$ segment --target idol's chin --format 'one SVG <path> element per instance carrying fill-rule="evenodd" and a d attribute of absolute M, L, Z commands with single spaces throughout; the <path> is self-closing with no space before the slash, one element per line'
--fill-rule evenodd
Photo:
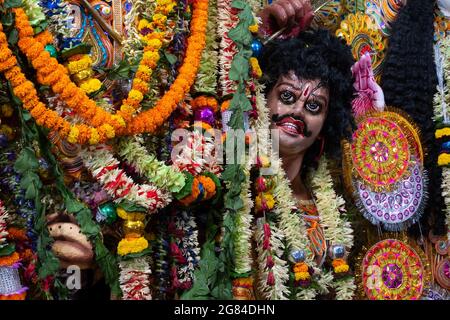
<path fill-rule="evenodd" d="M 279 153 L 282 157 L 285 156 L 289 156 L 295 154 L 299 154 L 305 151 L 309 146 L 307 146 L 307 139 L 302 135 L 293 135 L 282 130 L 279 130 Z"/>

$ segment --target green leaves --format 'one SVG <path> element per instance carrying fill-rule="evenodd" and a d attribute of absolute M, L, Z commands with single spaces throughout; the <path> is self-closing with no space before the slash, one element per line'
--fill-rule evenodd
<path fill-rule="evenodd" d="M 3 6 L 6 8 L 14 8 L 21 7 L 22 5 L 22 0 L 5 0 Z"/>
<path fill-rule="evenodd" d="M 92 239 L 99 235 L 101 231 L 99 226 L 95 223 L 94 223 L 92 219 L 92 215 L 90 210 L 86 208 L 84 208 L 78 212 L 76 216 L 77 222 L 79 223 L 82 233 Z"/>
<path fill-rule="evenodd" d="M 199 267 L 195 270 L 194 275 L 193 287 L 181 295 L 181 299 L 186 300 L 202 300 L 214 298 L 223 300 L 232 298 L 231 289 L 231 285 L 224 262 L 224 255 L 222 252 L 217 258 L 216 249 L 215 237 L 218 231 L 218 227 L 214 223 L 212 216 L 212 212 L 209 212 L 207 230 L 208 230 L 207 239 L 202 247 L 201 258 L 199 263 Z"/>
<path fill-rule="evenodd" d="M 163 51 L 164 56 L 170 65 L 174 65 L 177 61 L 178 60 L 176 56 L 172 54 L 165 50 L 166 51 Z"/>
<path fill-rule="evenodd" d="M 42 188 L 42 183 L 39 176 L 35 173 L 31 171 L 27 171 L 22 177 L 21 181 L 20 182 L 20 187 L 25 190 L 25 199 L 30 200 L 34 200 L 38 194 L 40 188 Z"/>
<path fill-rule="evenodd" d="M 194 179 L 193 175 L 187 172 L 184 172 L 185 178 L 185 184 L 183 188 L 177 193 L 174 195 L 177 200 L 180 200 L 187 196 L 191 193 L 192 189 L 193 179 Z"/>
<path fill-rule="evenodd" d="M 7 42 L 8 40 L 9 45 L 13 46 L 17 44 L 18 40 L 19 34 L 17 30 L 18 29 L 13 28 L 9 34 L 8 37 Z"/>
<path fill-rule="evenodd" d="M 1 20 L 0 20 L 3 25 L 3 26 L 8 27 L 12 26 L 14 21 L 14 17 L 12 12 L 10 11 L 5 12 L 7 13 L 2 14 Z"/>
<path fill-rule="evenodd" d="M 95 251 L 96 259 L 105 277 L 106 283 L 110 286 L 112 294 L 118 297 L 121 295 L 121 291 L 118 280 L 119 276 L 119 272 L 117 262 L 115 256 L 111 254 L 104 245 L 99 236 L 96 237 L 95 244 Z"/>
<path fill-rule="evenodd" d="M 138 62 L 140 61 L 136 61 L 131 64 L 125 59 L 118 64 L 118 65 L 111 69 L 103 69 L 103 71 L 107 73 L 107 78 L 111 80 L 124 80 L 131 79 L 133 75 L 136 71 L 138 67 Z"/>
<path fill-rule="evenodd" d="M 15 251 L 15 244 L 12 243 L 0 248 L 0 257 L 7 256 L 8 256 L 14 253 Z"/>
<path fill-rule="evenodd" d="M 141 212 L 146 213 L 147 211 L 148 210 L 144 207 L 137 205 L 136 204 L 125 199 L 126 200 L 122 200 L 118 206 L 122 208 L 124 210 L 128 212 Z"/>

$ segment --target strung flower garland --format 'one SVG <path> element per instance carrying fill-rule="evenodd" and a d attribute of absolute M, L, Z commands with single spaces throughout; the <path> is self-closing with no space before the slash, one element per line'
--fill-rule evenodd
<path fill-rule="evenodd" d="M 171 233 L 172 241 L 170 245 L 170 249 L 173 263 L 171 270 L 172 283 L 172 287 L 176 289 L 186 290 L 192 287 L 194 279 L 194 271 L 200 259 L 199 255 L 200 251 L 198 244 L 198 232 L 195 227 L 197 227 L 193 214 L 186 211 L 182 211 L 175 216 L 173 221 L 169 225 L 169 232 Z"/>
<path fill-rule="evenodd" d="M 210 0 L 208 7 L 208 22 L 206 28 L 206 43 L 204 51 L 203 51 L 200 65 L 195 82 L 193 87 L 196 92 L 215 94 L 217 90 L 217 79 L 219 55 L 218 53 L 217 28 L 217 0 Z"/>
<path fill-rule="evenodd" d="M 143 46 L 143 42 L 139 33 L 136 25 L 136 21 L 140 15 L 144 10 L 148 4 L 147 1 L 141 0 L 127 0 L 131 7 L 124 17 L 124 31 L 126 36 L 122 43 L 122 52 L 129 62 L 133 61 L 141 52 Z"/>
<path fill-rule="evenodd" d="M 119 161 L 115 159 L 109 147 L 105 145 L 96 147 L 91 147 L 82 151 L 80 155 L 86 167 L 92 174 L 95 179 L 102 184 L 106 192 L 112 197 L 115 202 L 126 200 L 139 205 L 147 209 L 151 214 L 158 209 L 165 207 L 170 201 L 170 195 L 149 184 L 135 184 L 132 179 L 128 177 L 124 170 L 119 168 Z"/>
<path fill-rule="evenodd" d="M 236 212 L 235 225 L 236 232 L 233 236 L 235 260 L 235 264 L 234 269 L 237 274 L 249 274 L 252 270 L 252 263 L 251 252 L 252 248 L 251 243 L 252 233 L 251 226 L 253 219 L 252 213 L 253 203 L 251 199 L 250 162 L 249 160 L 247 164 L 244 168 L 243 171 L 245 175 L 245 179 L 241 186 L 241 190 L 240 197 L 243 202 L 243 207 Z"/>
<path fill-rule="evenodd" d="M 187 143 L 182 143 L 178 148 L 176 144 L 173 151 L 176 152 L 176 156 L 173 160 L 173 166 L 182 172 L 187 172 L 195 176 L 204 171 L 209 171 L 219 176 L 221 169 L 217 162 L 217 158 L 214 155 L 215 146 L 212 136 L 204 135 L 200 130 L 195 130 L 187 134 L 190 134 L 182 139 L 187 139 Z"/>
<path fill-rule="evenodd" d="M 286 284 L 289 278 L 289 274 L 286 270 L 287 262 L 279 258 L 282 256 L 285 248 L 283 242 L 284 239 L 283 232 L 264 218 L 259 218 L 254 229 L 254 236 L 257 244 L 258 258 L 258 267 L 259 271 L 258 276 L 258 291 L 262 294 L 265 299 L 277 299 L 284 300 L 288 299 L 289 290 Z"/>
<path fill-rule="evenodd" d="M 60 0 L 43 0 L 40 7 L 43 11 L 47 18 L 48 24 L 47 31 L 54 35 L 56 39 L 68 39 L 69 44 L 75 28 L 72 28 L 73 20 L 71 16 L 70 9 L 70 5 L 66 1 Z M 62 47 L 67 47 L 70 45 L 64 42 L 60 44 L 58 40 L 58 45 Z"/>
<path fill-rule="evenodd" d="M 438 81 L 437 91 L 434 98 L 434 116 L 433 118 L 437 126 L 435 133 L 436 140 L 443 138 L 443 142 L 441 146 L 441 152 L 438 158 L 438 165 L 442 167 L 442 195 L 444 199 L 446 216 L 447 235 L 447 239 L 450 239 L 450 139 L 450 94 L 449 90 L 450 78 L 450 64 L 449 60 L 450 54 L 450 37 L 446 37 L 435 44 L 435 52 Z"/>
<path fill-rule="evenodd" d="M 0 199 L 0 300 L 24 300 L 26 295 L 27 287 L 22 287 L 18 270 L 20 266 L 20 255 L 16 252 L 14 244 L 8 244 L 7 240 L 8 232 L 8 223 L 9 215 Z"/>
<path fill-rule="evenodd" d="M 149 278 L 151 274 L 150 264 L 147 257 L 140 257 L 134 259 L 128 260 L 124 260 L 120 261 L 119 265 L 120 271 L 120 276 L 119 280 L 121 289 L 123 294 L 122 300 L 151 300 L 152 296 L 150 290 L 150 283 Z"/>
<path fill-rule="evenodd" d="M 138 173 L 146 177 L 150 183 L 161 189 L 166 190 L 172 193 L 175 193 L 181 190 L 185 184 L 185 176 L 180 172 L 176 166 L 168 166 L 163 163 L 165 162 L 160 161 L 153 155 L 149 155 L 146 150 L 142 145 L 142 138 L 138 137 L 131 138 L 125 138 L 120 140 L 118 146 L 118 154 L 135 167 Z"/>
<path fill-rule="evenodd" d="M 218 8 L 218 35 L 221 40 L 220 42 L 219 71 L 220 78 L 219 76 L 220 89 L 222 96 L 232 94 L 235 90 L 236 83 L 229 78 L 229 72 L 231 68 L 232 61 L 237 51 L 236 45 L 230 38 L 228 34 L 230 30 L 236 27 L 239 21 L 239 20 L 236 14 L 236 9 L 232 8 L 232 0 L 217 0 Z"/>
<path fill-rule="evenodd" d="M 99 126 L 104 122 L 108 122 L 116 130 L 124 126 L 126 122 L 130 121 L 134 113 L 139 106 L 144 96 L 148 91 L 148 86 L 149 78 L 160 57 L 158 52 L 161 47 L 164 36 L 163 32 L 152 32 L 151 35 L 146 37 L 147 43 L 143 51 L 143 56 L 132 84 L 132 88 L 116 115 L 112 115 L 97 106 L 93 100 L 92 100 L 72 82 L 55 58 L 51 57 L 42 45 L 34 39 L 34 33 L 30 27 L 27 15 L 20 7 L 13 10 L 16 14 L 16 26 L 19 32 L 19 47 L 32 63 L 37 73 L 37 79 L 40 84 L 50 86 L 55 94 L 59 94 L 69 107 L 95 127 Z M 166 5 L 156 6 L 155 13 L 159 15 L 165 9 Z M 160 25 L 157 27 L 164 28 L 164 26 Z"/>
<path fill-rule="evenodd" d="M 142 112 L 131 121 L 127 127 L 126 134 L 132 135 L 142 133 L 153 133 L 166 120 L 176 107 L 182 100 L 194 82 L 200 62 L 201 56 L 205 43 L 205 33 L 208 16 L 208 0 L 198 0 L 193 3 L 194 8 L 191 23 L 191 33 L 187 41 L 186 55 L 182 65 L 179 70 L 179 74 L 169 89 L 155 105 L 152 109 Z"/>
<path fill-rule="evenodd" d="M 317 209 L 320 214 L 320 222 L 324 227 L 324 235 L 326 240 L 333 246 L 332 249 L 341 251 L 340 255 L 334 258 L 332 263 L 335 274 L 344 274 L 349 271 L 349 267 L 343 258 L 343 253 L 345 249 L 349 250 L 353 245 L 353 231 L 349 222 L 344 220 L 341 215 L 345 207 L 345 202 L 343 198 L 335 193 L 330 173 L 328 169 L 328 162 L 325 157 L 319 162 L 319 166 L 316 172 L 312 173 L 311 185 L 315 198 L 315 202 Z M 336 297 L 339 300 L 350 300 L 356 288 L 352 277 L 348 277 L 341 279 L 336 280 L 334 286 L 337 290 Z"/>
<path fill-rule="evenodd" d="M 188 41 L 186 57 L 177 78 L 172 86 L 156 104 L 153 109 L 142 112 L 132 120 L 128 128 L 121 134 L 153 133 L 165 120 L 172 112 L 178 103 L 184 96 L 194 81 L 204 43 L 208 0 L 199 0 L 194 3 L 193 18 L 191 22 L 191 34 Z M 24 102 L 24 106 L 36 111 L 32 115 L 35 119 L 39 120 L 39 124 L 58 131 L 63 138 L 68 138 L 71 142 L 83 144 L 87 142 L 94 144 L 104 141 L 108 138 L 113 138 L 116 132 L 114 128 L 122 128 L 126 125 L 122 117 L 97 110 L 92 105 L 88 105 L 89 109 L 82 115 L 86 117 L 93 117 L 94 122 L 100 126 L 96 129 L 85 125 L 78 125 L 72 126 L 43 105 L 35 95 Z M 56 59 L 52 64 L 52 70 L 47 63 L 50 57 L 47 51 L 40 51 L 42 44 L 33 39 L 33 30 L 29 25 L 27 17 L 23 10 L 18 9 L 18 17 L 16 21 L 19 33 L 30 43 L 34 46 L 23 48 L 29 50 L 31 60 L 38 59 L 34 67 L 47 67 L 45 72 L 52 73 L 54 68 L 61 72 L 55 75 L 68 79 L 64 69 L 58 65 Z M 19 75 L 22 82 L 14 81 L 13 88 L 23 83 L 26 79 L 17 66 L 17 61 L 7 46 L 6 35 L 1 31 L 0 40 L 4 54 L 0 57 L 0 73 L 14 68 L 14 76 Z M 153 49 L 159 46 L 161 42 L 156 38 L 148 42 L 147 47 Z M 23 92 L 30 93 L 35 93 L 32 82 L 27 81 L 27 89 L 23 88 Z M 151 51 L 146 59 L 153 65 L 153 59 L 160 57 Z M 56 92 L 66 87 L 69 82 L 65 83 L 59 82 Z M 144 77 L 149 76 L 150 70 L 144 67 L 141 71 Z M 142 100 L 137 92 L 133 92 L 133 101 Z M 108 115 L 112 122 L 106 122 Z M 27 104 L 31 100 L 35 104 Z M 82 94 L 80 99 L 85 99 Z M 76 90 L 72 85 L 71 89 Z M 38 103 L 39 108 L 35 108 Z"/>
<path fill-rule="evenodd" d="M 17 64 L 17 61 L 8 46 L 6 36 L 3 32 L 3 26 L 0 22 L 0 72 L 4 73 L 6 79 L 11 83 L 14 93 L 22 102 L 24 108 L 30 112 L 38 125 L 47 127 L 59 132 L 61 136 L 67 138 L 70 132 L 76 131 L 85 133 L 87 134 L 79 137 L 78 142 L 84 143 L 88 140 L 96 143 L 99 133 L 103 133 L 110 138 L 114 137 L 114 133 L 109 125 L 106 124 L 95 130 L 93 135 L 94 139 L 90 140 L 90 133 L 92 128 L 82 124 L 78 125 L 72 125 L 67 121 L 62 118 L 54 111 L 46 108 L 39 98 L 36 90 L 32 82 L 28 80 Z"/>

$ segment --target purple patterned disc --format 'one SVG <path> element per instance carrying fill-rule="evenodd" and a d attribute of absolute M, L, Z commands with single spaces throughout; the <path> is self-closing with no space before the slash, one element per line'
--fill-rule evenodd
<path fill-rule="evenodd" d="M 397 231 L 404 230 L 416 221 L 420 215 L 425 198 L 426 185 L 425 184 L 424 173 L 419 162 L 412 161 L 407 175 L 397 183 L 393 190 L 389 190 L 373 191 L 371 186 L 360 180 L 354 180 L 356 194 L 359 200 L 358 205 L 364 216 L 370 220 L 374 224 L 382 223 L 385 228 L 390 231 Z"/>
<path fill-rule="evenodd" d="M 395 264 L 392 263 L 385 266 L 382 271 L 382 279 L 385 285 L 390 289 L 395 289 L 400 287 L 402 283 L 403 279 L 403 276 L 401 268 Z"/>

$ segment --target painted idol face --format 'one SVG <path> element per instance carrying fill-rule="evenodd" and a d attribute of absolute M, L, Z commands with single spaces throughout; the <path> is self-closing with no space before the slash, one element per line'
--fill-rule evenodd
<path fill-rule="evenodd" d="M 280 155 L 285 156 L 305 153 L 307 149 L 311 146 L 320 134 L 328 112 L 329 92 L 328 88 L 321 84 L 320 80 L 307 80 L 297 77 L 293 72 L 289 72 L 289 74 L 281 76 L 268 95 L 267 100 L 272 121 L 271 129 L 279 129 L 280 139 Z"/>

